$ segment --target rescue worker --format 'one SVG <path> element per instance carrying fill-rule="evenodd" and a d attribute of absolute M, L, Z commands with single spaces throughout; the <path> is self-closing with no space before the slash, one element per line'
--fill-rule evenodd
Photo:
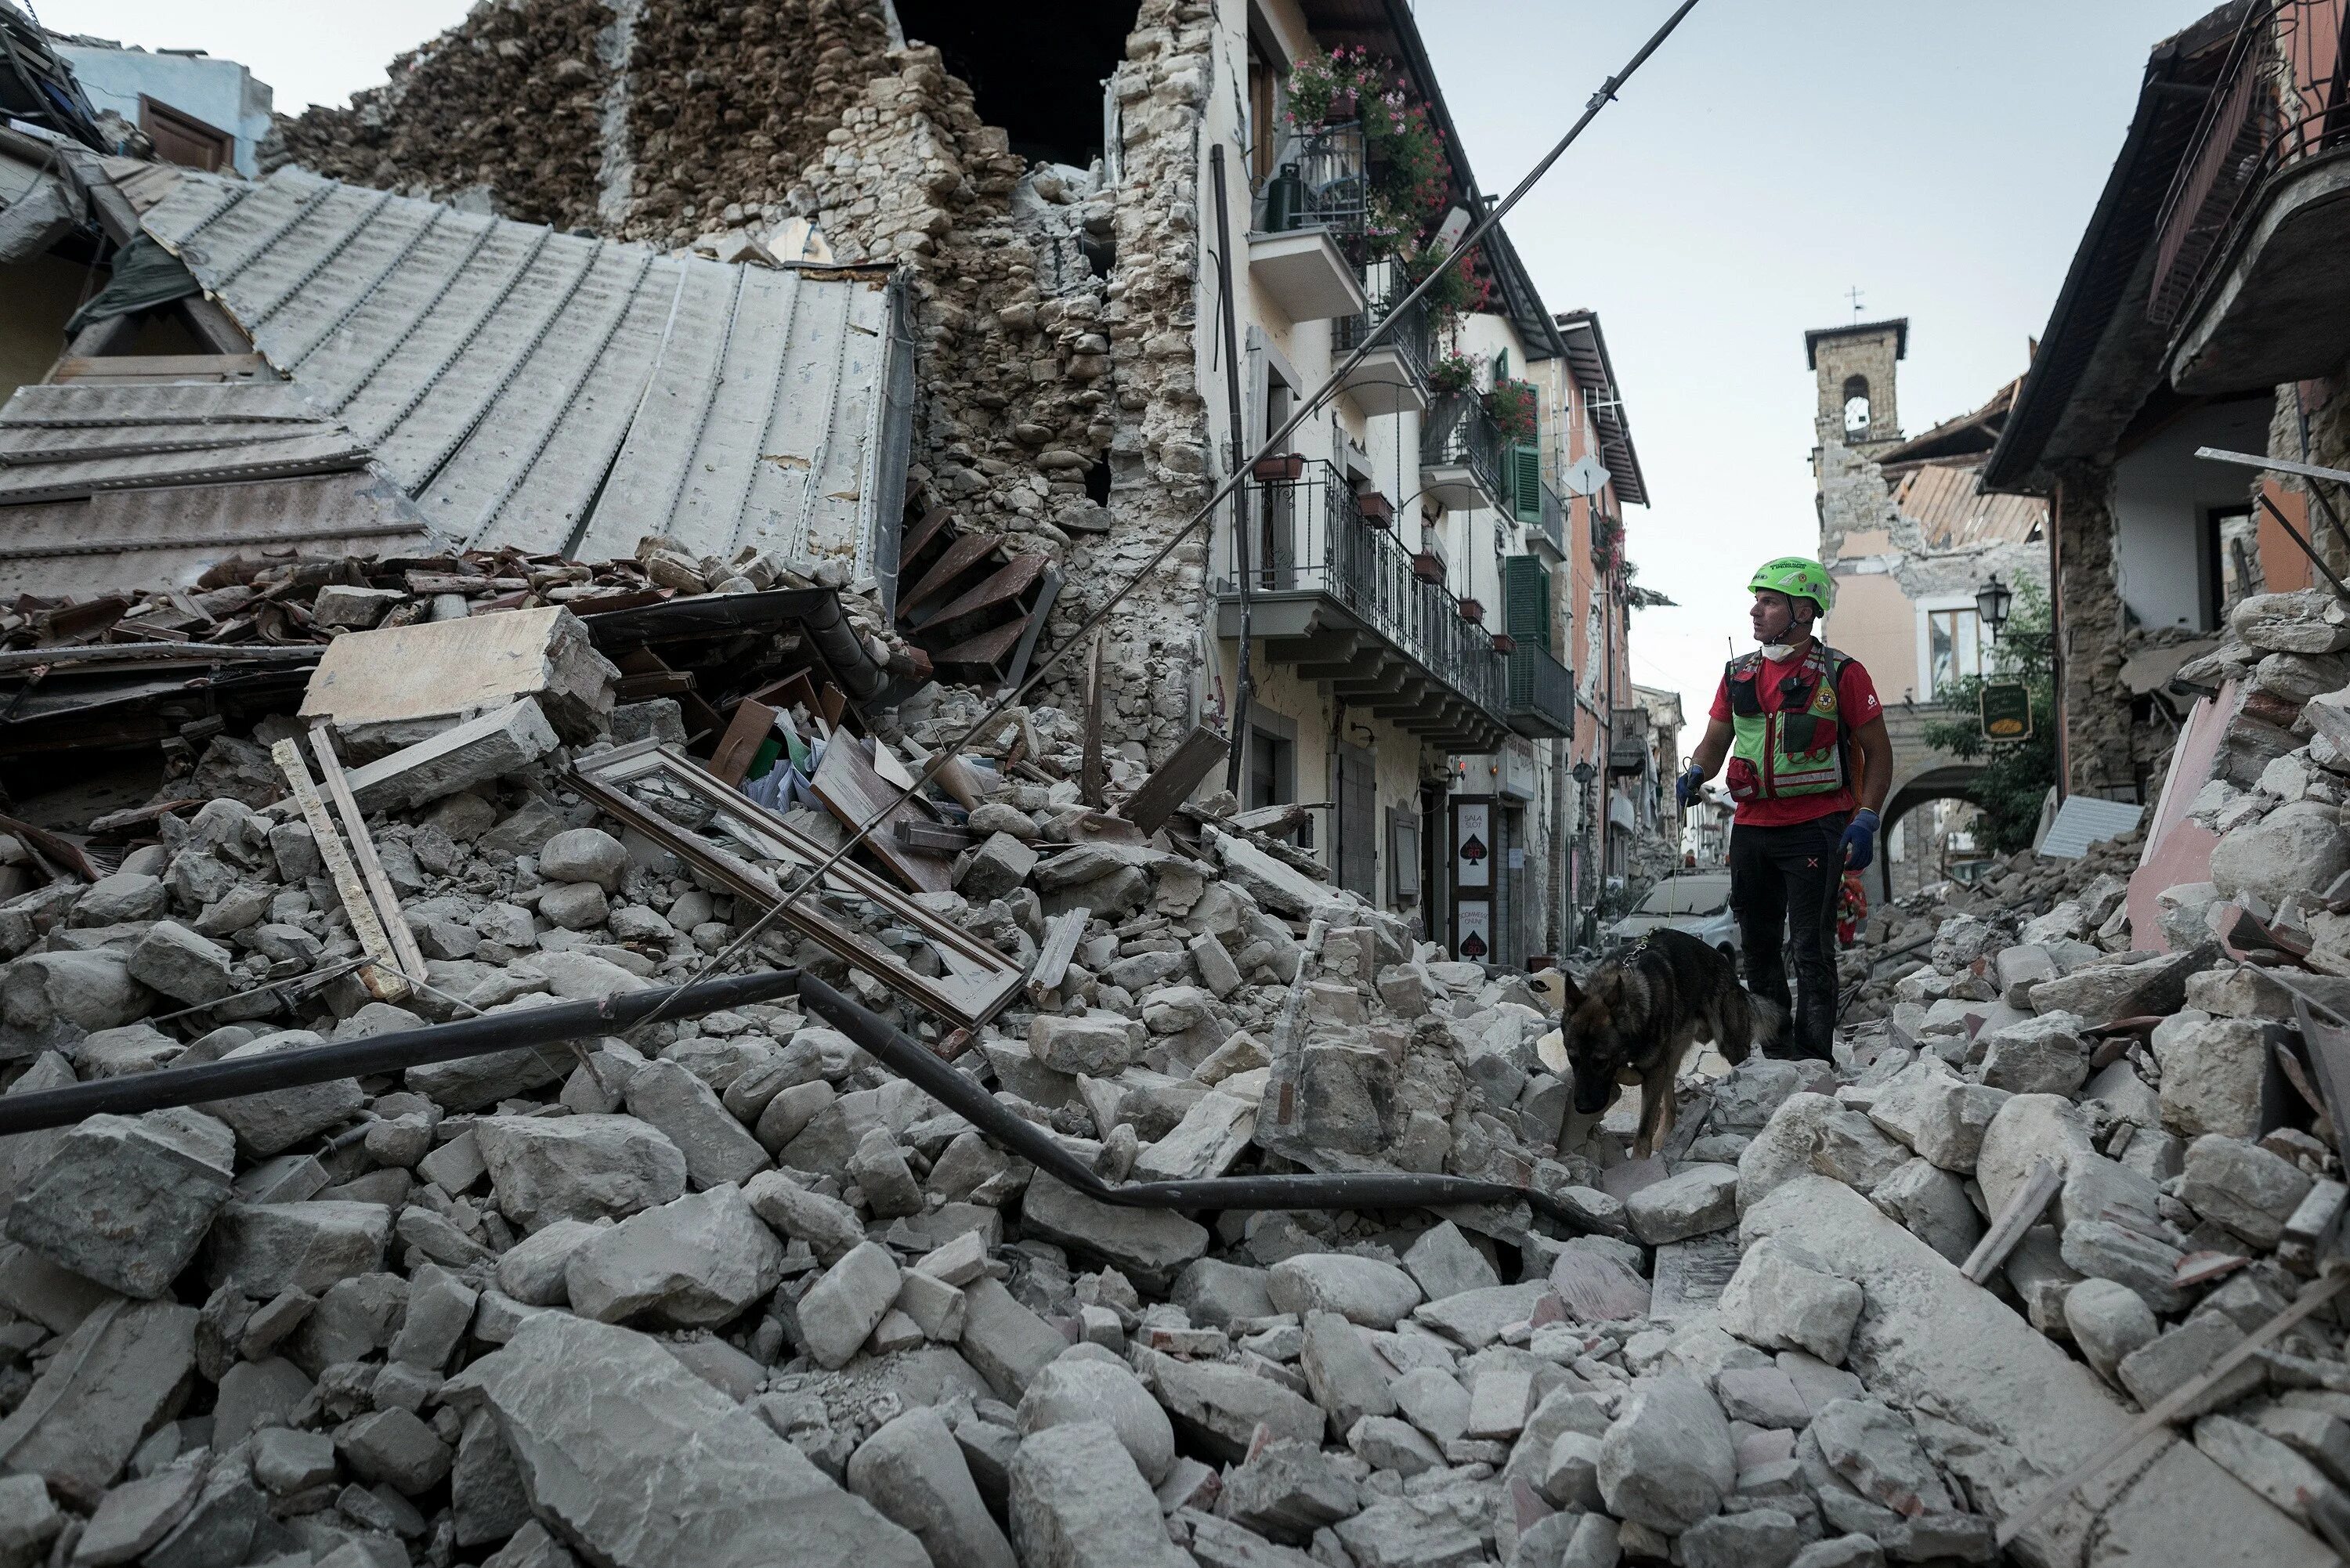
<path fill-rule="evenodd" d="M 1750 625 L 1758 648 L 1728 662 L 1708 727 L 1676 789 L 1684 806 L 1727 759 L 1725 784 L 1735 804 L 1729 853 L 1731 910 L 1740 929 L 1747 990 L 1787 1013 L 1785 1034 L 1767 1046 L 1771 1054 L 1828 1059 L 1837 1009 L 1837 975 L 1832 937 L 1843 875 L 1870 865 L 1893 759 L 1879 698 L 1864 666 L 1819 640 L 1817 625 L 1834 606 L 1834 579 L 1819 561 L 1790 556 L 1767 562 L 1752 576 Z"/>

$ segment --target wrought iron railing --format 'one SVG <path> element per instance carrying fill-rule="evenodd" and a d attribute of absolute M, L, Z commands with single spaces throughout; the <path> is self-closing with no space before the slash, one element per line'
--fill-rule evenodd
<path fill-rule="evenodd" d="M 2258 0 L 2242 22 L 2157 221 L 2158 254 L 2147 308 L 2151 318 L 2166 325 L 2177 319 L 2199 293 L 2267 181 L 2291 165 L 2350 145 L 2350 91 L 2345 91 L 2345 22 L 2350 18 L 2350 0 Z"/>
<path fill-rule="evenodd" d="M 1503 441 L 1499 430 L 1474 392 L 1444 393 L 1434 400 L 1422 418 L 1422 468 L 1466 466 L 1481 487 L 1492 498 L 1503 495 Z"/>
<path fill-rule="evenodd" d="M 1408 294 L 1409 286 L 1394 274 L 1395 269 L 1383 264 L 1370 268 L 1365 282 L 1380 286 L 1374 303 L 1362 314 L 1337 319 L 1334 352 L 1341 356 L 1353 353 L 1394 310 L 1395 303 Z M 1379 340 L 1381 346 L 1395 349 L 1423 389 L 1434 353 L 1434 326 L 1424 301 L 1415 300 L 1407 305 Z"/>
<path fill-rule="evenodd" d="M 1241 560 L 1237 538 L 1228 546 L 1227 569 L 1235 579 L 1245 572 L 1253 593 L 1320 592 L 1497 722 L 1503 722 L 1507 682 L 1504 661 L 1484 627 L 1461 618 L 1461 601 L 1441 584 L 1416 575 L 1413 556 L 1391 531 L 1368 521 L 1353 489 L 1329 462 L 1305 462 L 1295 480 L 1249 481 L 1243 493 L 1248 514 L 1249 559 Z"/>
<path fill-rule="evenodd" d="M 1347 121 L 1296 130 L 1284 140 L 1274 161 L 1274 171 L 1258 192 L 1253 218 L 1257 231 L 1271 234 L 1319 224 L 1351 241 L 1364 234 L 1367 221 L 1367 187 L 1365 143 L 1360 122 Z"/>
<path fill-rule="evenodd" d="M 1547 651 L 1522 643 L 1507 656 L 1507 711 L 1513 721 L 1534 719 L 1554 736 L 1571 738 L 1574 731 L 1575 694 L 1573 672 Z"/>

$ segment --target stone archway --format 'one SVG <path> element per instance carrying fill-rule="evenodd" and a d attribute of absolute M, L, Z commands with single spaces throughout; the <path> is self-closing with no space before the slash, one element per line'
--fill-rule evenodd
<path fill-rule="evenodd" d="M 1872 906 L 1879 906 L 1890 898 L 1890 840 L 1894 827 L 1914 809 L 1933 800 L 1956 798 L 1974 802 L 1974 788 L 1983 764 L 1928 745 L 1923 735 L 1927 724 L 1950 717 L 1950 711 L 1940 704 L 1899 703 L 1887 707 L 1885 716 L 1894 753 L 1894 776 L 1880 814 L 1879 852 L 1868 884 Z"/>

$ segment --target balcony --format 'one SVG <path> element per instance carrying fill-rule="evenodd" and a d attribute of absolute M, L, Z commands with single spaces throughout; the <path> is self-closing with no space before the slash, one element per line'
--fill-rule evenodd
<path fill-rule="evenodd" d="M 2342 34 L 2350 0 L 2255 0 L 2241 26 L 2157 222 L 2155 275 L 2147 303 L 2153 320 L 2174 327 L 2168 371 L 2180 392 L 2199 396 L 2268 390 L 2277 384 L 2330 374 L 2350 350 L 2350 271 L 2340 264 L 2350 242 L 2350 106 L 2346 101 Z"/>
<path fill-rule="evenodd" d="M 1566 504 L 1546 482 L 1540 485 L 1540 514 L 1538 524 L 1528 534 L 1531 541 L 1546 548 L 1553 564 L 1563 563 L 1567 556 Z"/>
<path fill-rule="evenodd" d="M 1314 462 L 1295 481 L 1248 483 L 1243 489 L 1251 558 L 1239 558 L 1236 540 L 1228 540 L 1219 587 L 1219 636 L 1237 639 L 1241 629 L 1240 577 L 1247 573 L 1253 647 L 1301 679 L 1325 682 L 1338 699 L 1455 753 L 1492 751 L 1509 732 L 1506 663 L 1483 628 L 1461 618 L 1458 600 L 1442 585 L 1416 577 L 1410 553 L 1391 531 L 1367 522 L 1353 491 L 1328 463 Z"/>
<path fill-rule="evenodd" d="M 1607 762 L 1609 774 L 1619 777 L 1639 775 L 1648 767 L 1650 757 L 1648 747 L 1649 714 L 1644 707 L 1613 709 L 1611 715 L 1611 731 Z"/>
<path fill-rule="evenodd" d="M 1507 657 L 1507 694 L 1505 712 L 1512 725 L 1520 734 L 1539 739 L 1572 739 L 1574 730 L 1575 697 L 1573 672 L 1546 651 L 1521 643 Z"/>
<path fill-rule="evenodd" d="M 1446 393 L 1434 399 L 1422 419 L 1421 481 L 1423 492 L 1435 497 L 1449 508 L 1503 507 L 1507 500 L 1503 466 L 1503 443 L 1500 432 L 1474 392 Z"/>
<path fill-rule="evenodd" d="M 1377 416 L 1402 412 L 1425 413 L 1429 404 L 1427 373 L 1434 353 L 1433 325 L 1423 302 L 1409 304 L 1373 348 L 1339 384 L 1367 414 Z M 1361 314 L 1338 319 L 1335 327 L 1333 354 L 1342 359 L 1353 353 L 1388 317 L 1409 287 L 1385 265 L 1376 270 L 1384 275 L 1382 296 Z"/>
<path fill-rule="evenodd" d="M 1295 322 L 1351 317 L 1365 311 L 1367 302 L 1357 274 L 1367 213 L 1363 136 L 1358 123 L 1308 128 L 1285 140 L 1275 159 L 1276 172 L 1256 197 L 1249 242 L 1251 283 Z"/>

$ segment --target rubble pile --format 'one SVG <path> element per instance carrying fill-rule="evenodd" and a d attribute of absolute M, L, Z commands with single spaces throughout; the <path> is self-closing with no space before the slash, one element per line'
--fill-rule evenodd
<path fill-rule="evenodd" d="M 776 587 L 850 587 L 837 563 L 785 563 L 746 547 L 731 560 L 694 557 L 668 539 L 648 538 L 634 558 L 591 563 L 508 549 L 401 556 L 313 556 L 286 553 L 233 556 L 205 570 L 190 589 L 146 587 L 68 598 L 21 596 L 0 612 L 0 648 L 65 649 L 103 642 L 201 642 L 213 645 L 327 643 L 341 632 L 453 619 L 505 610 L 560 606 L 584 618 L 710 593 L 755 593 Z M 879 662 L 889 662 L 891 630 L 869 595 L 852 597 L 844 608 L 862 635 L 883 642 Z"/>
<path fill-rule="evenodd" d="M 784 923 L 762 935 L 761 953 L 856 987 L 1111 1181 L 1322 1169 L 1451 1171 L 1536 1187 L 1589 1228 L 1572 1235 L 1518 1204 L 1453 1211 L 1176 1211 L 1108 1207 L 1010 1154 L 789 1001 L 658 1023 L 634 1035 L 537 1047 L 57 1127 L 10 1140 L 0 1279 L 1 1532 L 57 1563 L 736 1562 L 752 1550 L 800 1561 L 1296 1563 L 1985 1561 L 1990 1529 L 1898 1415 L 1844 1370 L 1835 1312 L 1787 1324 L 1734 1317 L 1694 1259 L 1736 1219 L 1728 1116 L 1670 1177 L 1628 1190 L 1629 1107 L 1562 1155 L 1568 1085 L 1536 1067 L 1533 1042 L 1552 1024 L 1525 980 L 1452 961 L 1308 868 L 1279 813 L 1236 814 L 1226 796 L 1180 809 L 1151 837 L 1081 801 L 1069 721 L 1043 708 L 1014 715 L 968 810 L 948 892 L 823 899 L 826 911 L 893 951 L 924 947 L 905 922 L 925 911 L 1024 961 L 1064 936 L 1060 971 L 961 1043 Z M 382 755 L 347 774 L 423 970 L 394 1002 L 301 810 L 224 796 L 158 814 L 148 842 L 92 883 L 62 877 L 0 905 L 0 1031 L 14 1095 L 623 993 L 689 978 L 748 927 L 754 909 L 577 787 L 615 744 L 602 735 L 565 746 L 528 696 Z M 935 690 L 878 723 L 911 754 L 971 701 Z M 688 834 L 727 840 L 730 819 L 631 784 L 628 798 Z M 794 793 L 779 817 L 812 838 L 841 828 Z M 1108 805 L 1143 776 L 1121 757 Z"/>
<path fill-rule="evenodd" d="M 2288 594 L 2248 599 L 2204 677 L 2241 682 L 2249 693 L 2189 815 L 2214 836 L 2210 880 L 2167 888 L 2156 902 L 2160 939 L 2132 929 L 2126 885 L 2093 855 L 2066 882 L 2072 896 L 2019 924 L 2012 908 L 1943 919 L 1923 962 L 1895 982 L 1888 1015 L 1840 1039 L 1835 1074 L 1758 1060 L 1700 1089 L 1681 1114 L 1761 1124 L 1749 1138 L 1709 1137 L 1717 1158 L 1736 1159 L 1736 1195 L 1749 1245 L 1739 1271 L 1768 1293 L 1731 1284 L 1721 1303 L 1734 1333 L 1762 1299 L 1786 1311 L 1788 1269 L 1833 1276 L 1834 1265 L 1805 1261 L 1798 1200 L 1821 1220 L 1821 1179 L 1846 1186 L 1951 1263 L 1969 1263 L 2041 1334 L 2067 1347 L 2126 1405 L 2147 1407 L 2186 1386 L 2292 1303 L 2334 1248 L 2350 1189 L 2313 1063 L 2333 1043 L 2298 1038 L 2295 1005 L 2313 1008 L 2319 1031 L 2350 1021 L 2350 922 L 2340 910 L 2350 852 L 2340 813 L 2350 794 L 2349 628 L 2326 594 Z M 2194 1396 L 2183 1417 L 2197 1449 L 2312 1530 L 2350 1504 L 2350 1386 L 2340 1318 L 2321 1311 Z M 2028 909 L 2052 874 L 2024 864 L 2011 869 Z M 1767 1262 L 1766 1229 L 1791 1262 Z"/>
<path fill-rule="evenodd" d="M 2123 950 L 2130 944 L 2126 924 L 2109 912 L 2119 905 L 2115 891 L 2137 867 L 2146 836 L 2142 826 L 2095 844 L 2079 858 L 2043 857 L 2029 849 L 2015 851 L 1999 870 L 1974 886 L 1954 881 L 1870 912 L 1864 945 L 1839 954 L 1840 979 L 1849 999 L 1841 1015 L 1841 1022 L 1853 1025 L 1888 1016 L 1897 1001 L 1898 981 L 1931 963 L 1924 952 L 1947 918 L 1967 913 L 2012 929 L 2067 902 L 2083 902 L 2106 911 L 2093 928 L 2092 940 L 2109 950 Z"/>

